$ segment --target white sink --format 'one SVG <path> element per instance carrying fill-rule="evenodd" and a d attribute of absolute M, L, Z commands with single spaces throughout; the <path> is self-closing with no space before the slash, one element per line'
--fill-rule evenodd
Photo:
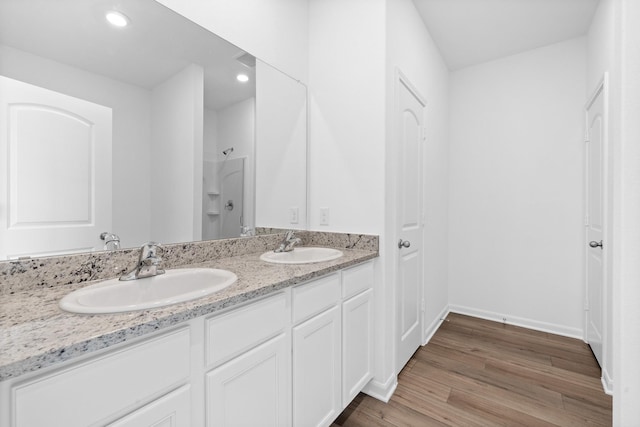
<path fill-rule="evenodd" d="M 59 306 L 64 310 L 76 313 L 114 313 L 141 310 L 166 306 L 203 297 L 224 289 L 228 287 L 237 281 L 237 276 L 232 272 L 218 269 L 198 268 L 167 270 L 164 274 L 151 277 L 127 281 L 121 281 L 117 278 L 101 282 L 82 288 L 70 293 L 61 299 Z"/>
<path fill-rule="evenodd" d="M 260 256 L 261 260 L 272 263 L 285 264 L 301 264 L 322 262 L 336 259 L 343 256 L 343 252 L 339 250 L 331 248 L 315 247 L 295 247 L 292 251 L 286 252 L 274 252 L 272 251 L 264 253 Z"/>

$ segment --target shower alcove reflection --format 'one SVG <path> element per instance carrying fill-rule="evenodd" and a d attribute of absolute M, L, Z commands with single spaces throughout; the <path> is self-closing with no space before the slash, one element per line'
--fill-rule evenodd
<path fill-rule="evenodd" d="M 244 189 L 245 173 L 245 158 L 238 158 L 234 159 L 226 159 L 218 162 L 204 161 L 204 183 L 203 187 L 205 191 L 203 203 L 203 239 L 231 238 L 240 236 L 243 230 L 254 228 L 244 220 L 245 193 Z"/>

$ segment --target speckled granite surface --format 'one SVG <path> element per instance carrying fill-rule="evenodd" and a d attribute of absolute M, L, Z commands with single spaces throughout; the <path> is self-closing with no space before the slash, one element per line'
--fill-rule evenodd
<path fill-rule="evenodd" d="M 324 246 L 344 249 L 344 256 L 336 260 L 317 264 L 287 265 L 270 264 L 259 260 L 260 254 L 275 247 L 282 235 L 275 235 L 182 244 L 165 246 L 164 268 L 205 267 L 227 269 L 237 274 L 239 280 L 229 288 L 204 298 L 162 308 L 128 313 L 100 315 L 83 315 L 68 313 L 59 309 L 58 302 L 64 295 L 93 281 L 116 277 L 132 266 L 137 258 L 137 250 L 128 250 L 0 263 L 0 381 L 51 365 L 210 313 L 214 312 L 373 258 L 378 257 L 378 238 L 373 236 L 310 232 L 298 232 L 305 246 Z"/>

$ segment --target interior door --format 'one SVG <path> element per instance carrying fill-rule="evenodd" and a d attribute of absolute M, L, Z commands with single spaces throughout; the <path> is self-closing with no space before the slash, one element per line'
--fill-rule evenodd
<path fill-rule="evenodd" d="M 28 255 L 52 255 L 91 250 L 102 250 L 103 244 L 99 236 L 103 232 L 112 230 L 112 218 L 111 159 L 112 113 L 110 108 L 12 79 L 0 76 L 0 200 L 0 259 L 13 258 Z"/>
<path fill-rule="evenodd" d="M 588 245 L 586 249 L 587 315 L 587 340 L 599 364 L 603 367 L 604 295 L 604 252 L 605 244 L 603 234 L 605 221 L 604 214 L 605 190 L 605 143 L 606 133 L 605 96 L 604 83 L 597 90 L 587 105 L 586 114 L 587 125 L 586 140 L 586 233 L 586 241 Z"/>
<path fill-rule="evenodd" d="M 424 127 L 424 103 L 403 77 L 399 77 L 397 86 L 398 94 L 398 128 L 397 215 L 397 232 L 398 240 L 395 249 L 397 253 L 397 279 L 396 302 L 397 324 L 397 348 L 396 367 L 398 373 L 421 344 L 421 327 L 422 283 L 423 279 L 422 264 L 423 251 L 422 246 L 423 235 L 422 212 L 422 147 Z"/>

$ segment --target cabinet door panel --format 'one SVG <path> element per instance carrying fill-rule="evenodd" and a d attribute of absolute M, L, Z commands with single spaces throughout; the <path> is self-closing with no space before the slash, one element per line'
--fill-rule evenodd
<path fill-rule="evenodd" d="M 109 427 L 191 427 L 190 409 L 190 388 L 188 385 L 182 387 L 143 407 L 131 414 L 109 425 Z"/>
<path fill-rule="evenodd" d="M 215 369 L 206 375 L 207 425 L 212 427 L 245 426 L 277 427 L 290 425 L 290 381 L 289 370 L 290 364 L 288 338 L 287 334 L 282 334 Z"/>
<path fill-rule="evenodd" d="M 341 402 L 340 393 L 341 364 L 340 355 L 340 308 L 336 306 L 293 328 L 293 420 L 294 426 L 328 426 L 339 415 Z"/>
<path fill-rule="evenodd" d="M 370 289 L 344 302 L 343 307 L 343 334 L 342 338 L 343 352 L 343 407 L 346 407 L 372 377 L 373 359 L 373 291 Z"/>

